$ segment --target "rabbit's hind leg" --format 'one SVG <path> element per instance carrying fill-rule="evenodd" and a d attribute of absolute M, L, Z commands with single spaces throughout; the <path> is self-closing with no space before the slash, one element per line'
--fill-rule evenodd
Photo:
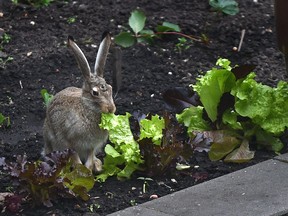
<path fill-rule="evenodd" d="M 78 154 L 78 153 L 75 152 L 71 158 L 74 164 L 82 164 L 81 160 Z"/>

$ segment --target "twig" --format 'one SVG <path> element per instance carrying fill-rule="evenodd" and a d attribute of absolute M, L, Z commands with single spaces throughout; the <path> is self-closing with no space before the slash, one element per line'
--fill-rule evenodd
<path fill-rule="evenodd" d="M 239 53 L 240 51 L 242 46 L 246 31 L 244 28 L 241 32 L 241 36 L 238 48 L 239 49 L 237 49 Z"/>

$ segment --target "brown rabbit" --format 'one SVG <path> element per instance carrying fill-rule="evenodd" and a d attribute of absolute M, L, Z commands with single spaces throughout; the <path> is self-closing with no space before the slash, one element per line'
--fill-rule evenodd
<path fill-rule="evenodd" d="M 69 87 L 61 91 L 55 95 L 48 105 L 46 113 L 46 117 L 43 128 L 43 133 L 45 144 L 43 154 L 47 154 L 53 151 L 58 150 L 73 149 L 76 153 L 73 159 L 75 163 L 80 163 L 85 162 L 85 166 L 91 170 L 98 172 L 102 170 L 102 162 L 96 156 L 97 153 L 101 152 L 108 138 L 108 132 L 99 128 L 99 124 L 101 119 L 101 113 L 114 113 L 116 109 L 112 96 L 112 87 L 108 85 L 103 77 L 104 69 L 111 42 L 111 38 L 108 32 L 102 36 L 103 38 L 98 51 L 94 68 L 94 72 L 92 73 L 86 58 L 81 50 L 70 36 L 68 39 L 68 45 L 71 49 L 76 59 L 84 78 L 83 88 Z"/>

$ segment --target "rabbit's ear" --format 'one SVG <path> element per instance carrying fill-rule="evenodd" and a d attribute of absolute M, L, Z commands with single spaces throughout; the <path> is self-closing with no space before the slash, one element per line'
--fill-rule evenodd
<path fill-rule="evenodd" d="M 111 42 L 111 37 L 109 33 L 110 32 L 104 32 L 102 36 L 102 40 L 100 44 L 96 58 L 96 60 L 94 68 L 94 74 L 99 76 L 102 77 L 103 77 L 104 69 L 107 57 L 109 50 L 109 49 Z"/>
<path fill-rule="evenodd" d="M 74 55 L 82 73 L 85 79 L 85 80 L 89 80 L 91 76 L 91 70 L 87 60 L 85 56 L 81 50 L 78 46 L 74 41 L 74 40 L 70 35 L 68 38 L 68 45 L 71 49 Z"/>

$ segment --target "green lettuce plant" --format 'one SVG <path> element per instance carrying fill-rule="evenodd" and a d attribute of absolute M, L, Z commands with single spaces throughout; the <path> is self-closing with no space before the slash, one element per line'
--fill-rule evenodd
<path fill-rule="evenodd" d="M 255 73 L 252 72 L 248 74 L 247 71 L 242 71 L 237 67 L 232 68 L 228 59 L 219 59 L 216 64 L 217 67 L 211 69 L 203 76 L 199 78 L 195 85 L 190 86 L 198 93 L 202 106 L 186 108 L 182 113 L 177 115 L 178 121 L 182 123 L 188 128 L 188 132 L 192 137 L 199 132 L 203 133 L 203 139 L 208 139 L 211 143 L 211 148 L 209 152 L 209 156 L 211 160 L 218 160 L 223 158 L 227 161 L 243 162 L 253 158 L 254 154 L 249 149 L 249 142 L 254 139 L 259 147 L 264 147 L 272 150 L 278 153 L 283 148 L 283 144 L 279 138 L 280 135 L 284 133 L 288 126 L 288 105 L 287 94 L 288 86 L 287 82 L 280 81 L 277 87 L 273 88 L 255 81 Z"/>
<path fill-rule="evenodd" d="M 169 169 L 175 169 L 178 159 L 189 158 L 193 153 L 192 148 L 188 141 L 186 140 L 179 139 L 178 136 L 187 133 L 182 126 L 174 119 L 172 115 L 165 114 L 163 117 L 156 115 L 149 115 L 142 119 L 136 119 L 129 114 L 124 115 L 106 114 L 103 112 L 100 127 L 109 131 L 109 139 L 111 143 L 106 145 L 105 150 L 106 155 L 104 159 L 103 168 L 103 172 L 96 176 L 98 180 L 103 182 L 110 176 L 117 176 L 118 179 L 125 179 L 130 178 L 132 174 L 136 171 L 143 173 L 144 175 L 151 176 L 161 175 Z M 131 124 L 131 118 L 135 120 Z"/>

